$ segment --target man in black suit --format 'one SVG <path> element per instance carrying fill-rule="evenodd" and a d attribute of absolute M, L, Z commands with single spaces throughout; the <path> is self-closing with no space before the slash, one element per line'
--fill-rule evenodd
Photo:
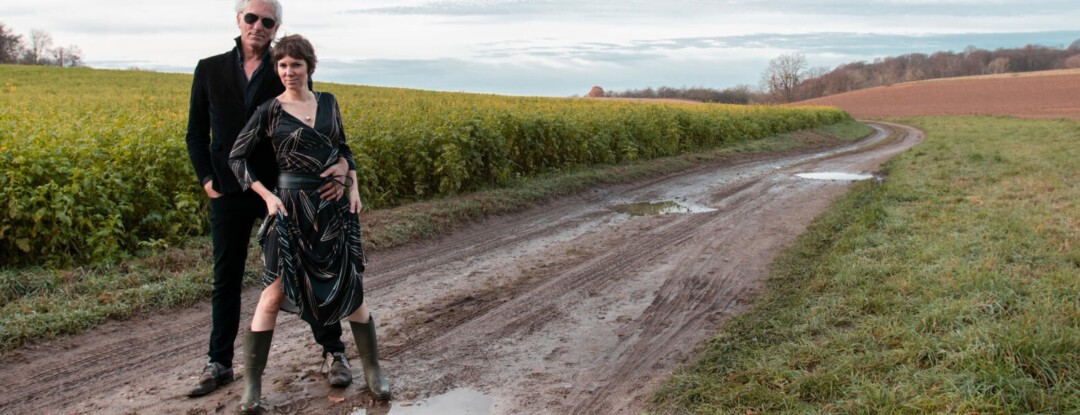
<path fill-rule="evenodd" d="M 195 69 L 191 95 L 186 139 L 189 156 L 196 174 L 210 200 L 210 217 L 213 251 L 212 327 L 209 344 L 208 361 L 189 396 L 202 396 L 233 380 L 233 346 L 240 322 L 242 281 L 252 228 L 257 218 L 265 217 L 266 204 L 252 190 L 242 191 L 228 164 L 228 156 L 238 135 L 258 105 L 282 93 L 284 88 L 269 56 L 269 47 L 281 22 L 281 6 L 278 0 L 239 0 L 235 3 L 240 34 L 232 51 L 201 60 Z M 352 374 L 344 354 L 341 325 L 311 327 L 315 339 L 321 345 L 329 367 L 327 374 L 332 386 L 343 387 L 352 383 Z M 249 158 L 249 165 L 268 187 L 274 188 L 277 175 L 276 160 L 268 141 Z M 319 190 L 323 199 L 336 200 L 342 196 L 344 189 L 331 180 Z M 325 171 L 323 175 L 345 176 L 349 168 L 342 158 L 338 164 Z"/>

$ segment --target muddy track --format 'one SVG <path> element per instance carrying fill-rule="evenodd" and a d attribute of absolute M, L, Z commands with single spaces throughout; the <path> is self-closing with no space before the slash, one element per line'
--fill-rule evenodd
<path fill-rule="evenodd" d="M 526 212 L 488 219 L 443 238 L 372 254 L 365 288 L 378 322 L 385 369 L 396 389 L 396 403 L 405 405 L 463 387 L 493 399 L 492 414 L 635 413 L 643 409 L 648 396 L 671 371 L 691 357 L 696 346 L 716 332 L 728 316 L 744 311 L 774 258 L 850 183 L 800 179 L 794 173 L 815 171 L 874 172 L 883 160 L 921 141 L 921 133 L 906 127 L 879 124 L 877 135 L 842 148 L 707 164 L 679 173 L 629 184 L 607 186 L 545 203 Z M 182 396 L 203 363 L 209 307 L 204 304 L 163 315 L 106 324 L 85 334 L 21 349 L 0 358 L 0 414 L 232 413 L 242 391 L 242 380 L 197 400 Z M 284 313 L 275 332 L 274 347 L 264 380 L 264 394 L 276 413 L 379 413 L 364 393 L 362 376 L 349 389 L 330 389 L 319 372 L 322 362 L 307 325 Z M 668 201 L 706 207 L 711 211 L 632 217 L 612 211 L 614 205 L 645 201 Z M 258 295 L 251 289 L 243 296 L 248 314 Z M 347 327 L 344 340 L 355 355 Z"/>

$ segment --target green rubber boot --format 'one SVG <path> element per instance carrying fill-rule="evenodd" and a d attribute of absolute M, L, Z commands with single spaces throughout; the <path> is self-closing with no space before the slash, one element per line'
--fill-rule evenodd
<path fill-rule="evenodd" d="M 378 363 L 378 350 L 376 337 L 374 316 L 370 315 L 368 323 L 349 322 L 359 352 L 359 356 L 362 362 L 365 379 L 369 389 L 376 400 L 383 401 L 389 400 L 392 395 L 390 386 L 383 377 Z"/>
<path fill-rule="evenodd" d="M 258 332 L 248 332 L 245 338 L 244 345 L 245 360 L 244 371 L 245 389 L 239 410 L 240 414 L 262 414 L 265 410 L 261 401 L 261 378 L 265 368 L 273 335 L 273 330 Z"/>

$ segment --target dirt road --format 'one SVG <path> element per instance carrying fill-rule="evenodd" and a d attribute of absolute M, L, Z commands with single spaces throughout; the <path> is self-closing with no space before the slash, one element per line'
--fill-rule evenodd
<path fill-rule="evenodd" d="M 717 163 L 635 184 L 604 187 L 548 203 L 517 215 L 489 219 L 442 239 L 373 254 L 365 282 L 368 300 L 376 315 L 382 343 L 383 367 L 396 390 L 394 405 L 376 408 L 364 392 L 362 375 L 346 390 L 329 389 L 320 371 L 322 361 L 306 325 L 294 316 L 282 313 L 264 380 L 264 395 L 276 413 L 302 414 L 453 413 L 530 414 L 612 414 L 640 412 L 651 392 L 731 315 L 746 309 L 775 255 L 788 245 L 852 182 L 813 180 L 794 175 L 806 172 L 872 173 L 887 158 L 922 141 L 921 132 L 897 126 L 896 140 L 890 140 L 882 123 L 877 134 L 854 145 L 821 153 L 774 156 L 738 162 Z M 202 365 L 208 330 L 208 304 L 146 319 L 109 323 L 89 333 L 12 352 L 0 359 L 0 413 L 85 414 L 233 413 L 242 392 L 242 380 L 197 400 L 182 396 Z M 676 213 L 636 215 L 616 212 L 620 206 L 642 214 L 659 207 L 675 208 Z M 245 310 L 253 306 L 258 292 L 245 293 Z M 346 328 L 350 356 L 355 351 Z M 644 202 L 666 205 L 626 205 Z"/>

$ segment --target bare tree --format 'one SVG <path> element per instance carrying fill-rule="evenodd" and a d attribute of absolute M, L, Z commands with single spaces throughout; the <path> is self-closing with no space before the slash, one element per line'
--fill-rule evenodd
<path fill-rule="evenodd" d="M 763 74 L 762 79 L 763 89 L 767 91 L 776 101 L 783 102 L 793 102 L 796 98 L 796 89 L 803 78 L 807 63 L 805 57 L 800 53 L 782 55 L 770 61 L 769 66 Z"/>
<path fill-rule="evenodd" d="M 722 90 L 717 97 L 716 102 L 739 104 L 748 104 L 752 102 L 756 93 L 751 85 L 741 84 L 740 85 Z"/>
<path fill-rule="evenodd" d="M 9 64 L 17 62 L 23 45 L 21 36 L 15 34 L 1 23 L 0 24 L 0 64 Z"/>
<path fill-rule="evenodd" d="M 45 31 L 38 29 L 32 29 L 30 36 L 30 49 L 33 59 L 32 63 L 36 65 L 38 64 L 42 64 L 42 59 L 47 57 L 47 52 L 52 45 L 52 37 Z"/>
<path fill-rule="evenodd" d="M 1005 73 L 1009 71 L 1009 58 L 1005 57 L 999 57 L 992 60 L 988 65 L 987 69 L 989 73 L 994 74 L 1000 74 Z"/>
<path fill-rule="evenodd" d="M 78 66 L 81 61 L 81 51 L 76 45 L 71 45 L 67 47 L 59 47 L 53 50 L 52 52 L 56 65 L 62 67 L 69 66 L 73 67 Z"/>
<path fill-rule="evenodd" d="M 804 71 L 796 91 L 796 100 L 801 100 L 813 98 L 825 95 L 828 85 L 824 78 L 831 70 L 827 67 L 812 67 Z"/>
<path fill-rule="evenodd" d="M 67 49 L 68 49 L 68 66 L 74 67 L 81 66 L 82 62 L 82 57 L 83 53 L 79 47 L 75 45 L 69 45 Z"/>
<path fill-rule="evenodd" d="M 1080 54 L 1078 54 L 1070 57 L 1065 60 L 1063 66 L 1068 69 L 1080 68 Z"/>
<path fill-rule="evenodd" d="M 51 53 L 53 57 L 53 60 L 57 66 L 64 67 L 65 65 L 65 55 L 67 51 L 64 47 L 57 47 L 59 48 L 52 49 Z"/>

